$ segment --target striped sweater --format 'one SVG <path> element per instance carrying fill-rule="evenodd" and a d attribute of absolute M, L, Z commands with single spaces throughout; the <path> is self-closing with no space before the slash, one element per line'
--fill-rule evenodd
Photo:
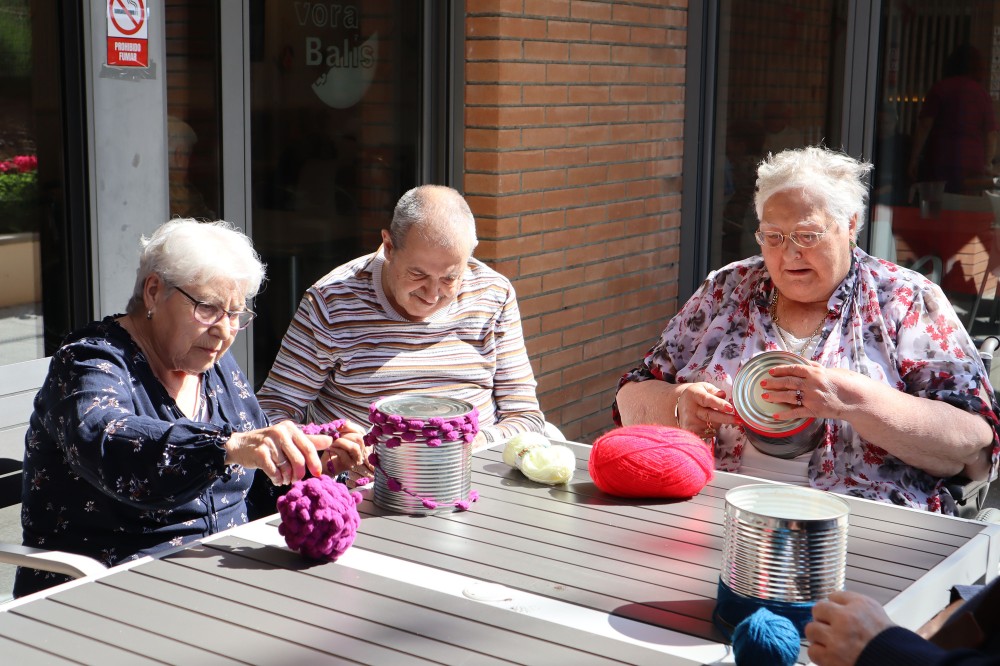
<path fill-rule="evenodd" d="M 453 302 L 424 321 L 410 322 L 392 308 L 381 286 L 382 250 L 339 266 L 308 289 L 286 333 L 269 376 L 258 393 L 259 402 L 273 422 L 285 420 L 322 423 L 338 418 L 348 418 L 367 425 L 369 405 L 380 398 L 405 393 L 438 394 L 467 401 L 478 407 L 482 432 L 489 443 L 526 431 L 543 431 L 543 420 L 535 393 L 535 382 L 524 345 L 519 311 L 511 282 L 476 259 L 471 257 L 461 287 Z"/>

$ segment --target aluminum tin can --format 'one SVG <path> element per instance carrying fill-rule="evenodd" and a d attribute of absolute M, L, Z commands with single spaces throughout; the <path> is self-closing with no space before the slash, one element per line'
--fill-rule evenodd
<path fill-rule="evenodd" d="M 760 606 L 792 619 L 801 633 L 811 617 L 811 605 L 843 588 L 845 584 L 849 504 L 832 493 L 794 486 L 765 484 L 750 484 L 731 489 L 726 493 L 722 564 L 720 572 L 718 602 L 713 618 L 723 629 L 730 630 Z"/>
<path fill-rule="evenodd" d="M 375 473 L 373 502 L 381 508 L 407 514 L 427 514 L 454 509 L 452 503 L 458 500 L 468 500 L 471 492 L 471 444 L 463 440 L 442 442 L 439 446 L 428 446 L 426 436 L 417 436 L 416 440 L 393 447 L 386 446 L 387 436 L 378 437 L 373 448 L 380 461 Z M 426 421 L 435 417 L 447 420 L 466 417 L 474 410 L 474 405 L 465 401 L 434 395 L 404 395 L 385 398 L 375 402 L 374 408 L 386 416 L 397 415 L 406 419 L 420 419 Z M 429 498 L 441 502 L 441 508 L 428 509 L 422 502 L 422 498 Z M 395 491 L 389 488 L 388 475 L 400 484 L 404 490 Z"/>
<path fill-rule="evenodd" d="M 803 357 L 786 351 L 768 351 L 753 357 L 742 366 L 734 379 L 732 400 L 737 415 L 741 420 L 748 441 L 763 453 L 780 458 L 789 459 L 814 449 L 822 440 L 825 428 L 825 421 L 811 417 L 780 420 L 774 418 L 775 413 L 788 410 L 790 405 L 768 402 L 761 397 L 767 390 L 761 387 L 761 381 L 769 377 L 768 371 L 776 366 L 808 363 Z"/>

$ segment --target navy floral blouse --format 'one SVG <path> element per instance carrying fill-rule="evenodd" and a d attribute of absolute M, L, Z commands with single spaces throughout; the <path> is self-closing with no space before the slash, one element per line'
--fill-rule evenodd
<path fill-rule="evenodd" d="M 22 500 L 24 545 L 83 554 L 113 565 L 202 537 L 248 521 L 246 496 L 254 474 L 239 465 L 225 465 L 223 446 L 234 430 L 249 431 L 268 424 L 243 372 L 228 352 L 203 377 L 204 422 L 187 419 L 153 373 L 141 350 L 112 316 L 72 333 L 52 358 L 47 377 L 35 400 L 25 443 Z M 15 580 L 14 595 L 21 596 L 66 580 L 61 576 L 21 567 Z"/>
<path fill-rule="evenodd" d="M 850 271 L 828 301 L 829 312 L 811 359 L 825 366 L 852 369 L 915 396 L 943 401 L 984 418 L 994 430 L 991 477 L 996 478 L 1000 444 L 997 408 L 988 376 L 972 342 L 941 289 L 921 275 L 854 249 Z M 774 286 L 761 256 L 755 256 L 714 271 L 667 325 L 656 345 L 649 351 L 640 365 L 623 376 L 618 388 L 628 382 L 659 379 L 675 383 L 708 382 L 732 394 L 733 379 L 744 361 L 767 350 L 784 349 L 768 310 Z M 956 505 L 940 479 L 906 464 L 880 447 L 861 438 L 848 422 L 827 420 L 824 440 L 814 451 L 808 465 L 809 484 L 815 488 L 937 512 L 954 513 Z M 721 426 L 715 442 L 716 469 L 738 473 L 747 442 L 741 426 Z M 615 405 L 613 415 L 617 424 L 621 422 Z"/>

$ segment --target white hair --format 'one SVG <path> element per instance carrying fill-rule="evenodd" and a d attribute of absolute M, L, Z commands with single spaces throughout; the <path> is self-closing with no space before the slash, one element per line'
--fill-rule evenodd
<path fill-rule="evenodd" d="M 860 230 L 864 223 L 869 188 L 864 180 L 873 167 L 871 163 L 858 160 L 846 154 L 819 146 L 808 146 L 803 148 L 785 150 L 776 154 L 769 154 L 758 166 L 754 201 L 757 218 L 761 220 L 764 206 L 768 199 L 775 194 L 791 190 L 800 191 L 820 202 L 828 214 L 846 229 L 853 216 L 857 215 L 856 230 Z"/>
<path fill-rule="evenodd" d="M 466 248 L 471 253 L 478 243 L 476 235 L 475 219 L 468 204 L 459 192 L 450 187 L 438 185 L 421 185 L 406 192 L 398 201 L 395 208 L 389 231 L 392 244 L 398 249 L 402 248 L 409 233 L 415 229 L 423 238 L 436 245 L 446 248 L 457 248 L 462 243 L 468 243 Z"/>
<path fill-rule="evenodd" d="M 227 221 L 202 222 L 189 218 L 176 218 L 162 225 L 148 238 L 142 237 L 135 287 L 127 307 L 129 314 L 143 307 L 143 291 L 146 280 L 151 274 L 157 274 L 172 287 L 193 284 L 209 284 L 221 281 L 233 284 L 241 291 L 246 300 L 252 299 L 259 291 L 265 276 L 265 267 L 248 237 Z"/>

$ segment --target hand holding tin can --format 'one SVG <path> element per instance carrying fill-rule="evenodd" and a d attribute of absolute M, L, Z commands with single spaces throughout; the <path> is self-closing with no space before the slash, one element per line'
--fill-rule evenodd
<path fill-rule="evenodd" d="M 754 447 L 766 454 L 782 458 L 793 458 L 815 448 L 822 439 L 825 431 L 825 420 L 817 418 L 806 410 L 802 388 L 793 388 L 789 382 L 776 380 L 772 372 L 781 373 L 783 368 L 790 366 L 810 366 L 814 364 L 795 354 L 784 351 L 768 351 L 753 357 L 742 366 L 734 379 L 733 390 L 733 404 L 744 429 L 747 438 Z M 773 386 L 768 383 L 774 379 Z"/>

